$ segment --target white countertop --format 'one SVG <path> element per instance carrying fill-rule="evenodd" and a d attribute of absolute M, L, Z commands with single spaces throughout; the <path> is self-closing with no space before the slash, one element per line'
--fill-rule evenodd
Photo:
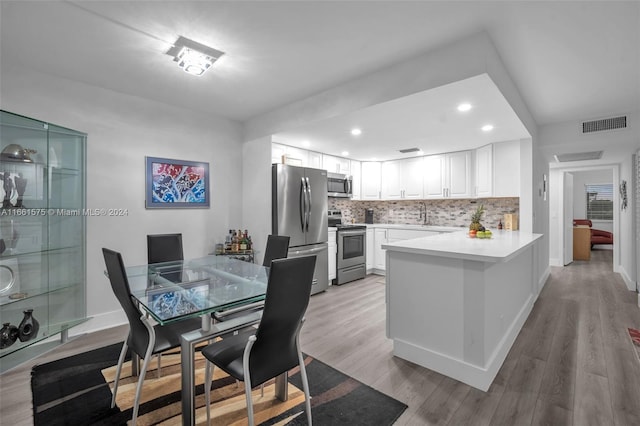
<path fill-rule="evenodd" d="M 540 238 L 543 234 L 535 234 L 518 231 L 495 230 L 491 239 L 469 238 L 466 230 L 458 232 L 451 232 L 425 237 L 395 242 L 382 245 L 382 249 L 391 251 L 434 256 L 489 262 L 506 262 Z"/>
<path fill-rule="evenodd" d="M 387 224 L 379 223 L 373 224 L 357 223 L 357 225 L 364 225 L 368 228 L 400 229 L 413 230 L 419 230 L 441 232 L 458 232 L 463 231 L 468 228 L 462 227 L 449 227 L 445 226 L 425 225 L 401 224 Z"/>

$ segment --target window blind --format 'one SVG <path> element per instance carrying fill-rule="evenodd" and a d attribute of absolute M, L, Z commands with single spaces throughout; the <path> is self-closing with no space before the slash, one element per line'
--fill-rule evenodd
<path fill-rule="evenodd" d="M 613 220 L 613 184 L 585 184 L 586 200 L 586 215 L 587 219 L 596 220 Z"/>

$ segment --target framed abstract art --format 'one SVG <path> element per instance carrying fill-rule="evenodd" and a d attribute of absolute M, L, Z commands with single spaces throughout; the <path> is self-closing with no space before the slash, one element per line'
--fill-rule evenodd
<path fill-rule="evenodd" d="M 146 157 L 146 190 L 145 205 L 146 209 L 163 208 L 210 208 L 209 164 L 205 162 L 198 162 L 152 157 Z"/>

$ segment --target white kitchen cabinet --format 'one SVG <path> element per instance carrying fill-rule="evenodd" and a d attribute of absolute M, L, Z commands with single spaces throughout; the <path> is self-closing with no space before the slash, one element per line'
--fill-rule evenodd
<path fill-rule="evenodd" d="M 424 157 L 424 198 L 470 198 L 471 194 L 471 151 L 461 151 L 457 152 Z"/>
<path fill-rule="evenodd" d="M 322 154 L 318 152 L 312 151 L 308 151 L 308 167 L 319 169 L 322 169 Z"/>
<path fill-rule="evenodd" d="M 331 229 L 328 233 L 328 278 L 330 282 L 337 277 L 337 248 L 336 231 Z"/>
<path fill-rule="evenodd" d="M 382 199 L 394 200 L 395 199 L 423 199 L 423 157 L 411 158 L 411 159 L 387 161 L 383 163 L 381 169 L 382 195 Z"/>
<path fill-rule="evenodd" d="M 387 236 L 388 230 L 384 228 L 374 228 L 374 256 L 373 263 L 374 269 L 378 272 L 383 272 L 385 269 L 386 260 L 385 257 L 385 251 L 380 247 L 387 242 Z"/>
<path fill-rule="evenodd" d="M 272 143 L 272 163 L 283 163 L 283 156 L 288 164 L 305 167 L 309 166 L 309 151 L 303 149 L 276 143 Z"/>
<path fill-rule="evenodd" d="M 493 144 L 493 174 L 494 188 L 493 195 L 496 197 L 520 197 L 520 142 L 516 140 L 514 141 L 502 142 Z"/>
<path fill-rule="evenodd" d="M 475 152 L 475 191 L 474 195 L 478 197 L 489 197 L 493 195 L 493 146 L 491 144 L 478 148 Z"/>
<path fill-rule="evenodd" d="M 368 272 L 372 270 L 374 266 L 374 230 L 371 228 L 367 228 L 366 233 L 366 271 Z"/>
<path fill-rule="evenodd" d="M 322 162 L 323 168 L 329 172 L 346 174 L 350 174 L 350 160 L 345 158 L 322 154 Z"/>
<path fill-rule="evenodd" d="M 381 166 L 380 162 L 361 162 L 361 174 L 362 178 L 361 185 L 361 200 L 376 200 L 380 199 L 381 183 Z"/>
<path fill-rule="evenodd" d="M 352 180 L 352 194 L 353 192 L 352 200 L 361 200 L 361 164 L 359 161 L 351 160 L 350 164 Z"/>

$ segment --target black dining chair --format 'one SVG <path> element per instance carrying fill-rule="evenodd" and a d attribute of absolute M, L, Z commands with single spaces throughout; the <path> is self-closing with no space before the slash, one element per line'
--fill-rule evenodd
<path fill-rule="evenodd" d="M 270 266 L 273 260 L 278 259 L 287 258 L 290 238 L 289 236 L 284 236 L 268 235 L 265 253 L 262 265 L 266 267 Z M 246 315 L 252 312 L 262 310 L 264 305 L 264 302 L 257 302 L 247 306 L 243 306 L 213 313 L 213 319 L 218 322 L 221 322 L 235 318 L 239 316 Z"/>
<path fill-rule="evenodd" d="M 184 260 L 182 238 L 182 234 L 178 233 L 173 234 L 161 234 L 147 235 L 147 252 L 148 264 L 152 264 L 173 261 L 179 261 Z M 180 282 L 182 277 L 180 272 L 173 273 L 162 275 L 166 278 L 174 282 Z"/>
<path fill-rule="evenodd" d="M 139 374 L 132 415 L 132 424 L 135 426 L 138 412 L 140 397 L 146 372 L 150 358 L 154 355 L 180 346 L 180 339 L 182 334 L 199 329 L 201 325 L 200 318 L 187 319 L 166 325 L 151 325 L 144 314 L 140 312 L 131 293 L 130 288 L 121 254 L 112 250 L 103 248 L 103 254 L 110 283 L 115 295 L 126 314 L 130 327 L 128 335 L 123 344 L 118 362 L 111 405 L 111 409 L 115 406 L 117 390 L 121 371 L 125 356 L 129 347 L 136 354 L 143 359 L 143 364 Z"/>
<path fill-rule="evenodd" d="M 316 259 L 315 255 L 295 258 L 274 260 L 271 264 L 262 318 L 254 334 L 243 333 L 225 338 L 205 347 L 201 352 L 207 361 L 205 371 L 205 392 L 208 424 L 210 419 L 211 388 L 213 364 L 238 380 L 244 381 L 249 425 L 254 425 L 253 408 L 251 394 L 252 387 L 257 386 L 294 368 L 299 366 L 304 391 L 307 417 L 310 426 L 312 422 L 309 389 L 305 366 L 299 343 L 299 334 L 304 321 L 304 316 L 309 302 Z"/>

